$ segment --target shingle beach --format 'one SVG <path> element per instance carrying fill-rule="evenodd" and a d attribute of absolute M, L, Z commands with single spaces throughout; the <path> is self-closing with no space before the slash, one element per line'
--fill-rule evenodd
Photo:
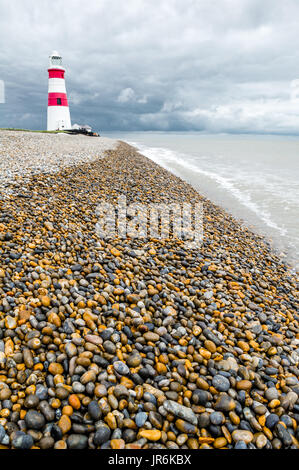
<path fill-rule="evenodd" d="M 299 448 L 299 341 L 298 276 L 274 253 L 266 240 L 248 229 L 229 214 L 200 195 L 188 184 L 151 161 L 126 144 L 104 138 L 5 131 L 0 131 L 0 448 L 79 449 L 83 448 L 140 449 L 154 448 L 169 449 Z M 203 245 L 187 249 L 182 240 L 170 239 L 98 238 L 95 228 L 97 221 L 96 207 L 101 201 L 115 202 L 119 195 L 125 195 L 128 201 L 141 203 L 202 202 L 204 208 Z"/>
<path fill-rule="evenodd" d="M 19 178 L 21 178 L 22 185 L 28 176 L 45 172 L 54 173 L 67 166 L 75 166 L 81 163 L 91 162 L 104 155 L 105 150 L 117 147 L 117 143 L 111 139 L 103 137 L 99 139 L 87 139 L 83 135 L 72 136 L 65 133 L 52 134 L 16 131 L 0 131 L 0 182 L 1 192 L 11 193 L 14 181 L 17 186 Z"/>

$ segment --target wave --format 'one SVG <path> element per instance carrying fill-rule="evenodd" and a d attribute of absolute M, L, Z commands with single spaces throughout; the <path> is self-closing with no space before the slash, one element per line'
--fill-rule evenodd
<path fill-rule="evenodd" d="M 243 190 L 243 191 L 236 187 L 236 183 L 229 179 L 213 171 L 207 170 L 200 167 L 197 162 L 189 161 L 192 156 L 161 147 L 149 147 L 136 142 L 127 142 L 131 145 L 135 146 L 142 154 L 151 159 L 156 163 L 179 176 L 184 178 L 187 169 L 190 173 L 189 178 L 191 183 L 194 182 L 194 174 L 200 175 L 210 179 L 219 186 L 226 191 L 243 206 L 250 210 L 261 221 L 268 227 L 277 231 L 282 236 L 287 236 L 287 229 L 278 225 L 277 223 L 273 221 L 269 212 L 253 201 L 248 191 Z"/>

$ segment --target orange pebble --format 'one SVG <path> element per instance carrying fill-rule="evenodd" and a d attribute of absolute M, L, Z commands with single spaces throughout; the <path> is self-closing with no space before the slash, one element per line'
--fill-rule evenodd
<path fill-rule="evenodd" d="M 74 394 L 73 394 L 69 396 L 69 403 L 72 408 L 77 410 L 80 409 L 81 405 L 79 398 Z"/>
<path fill-rule="evenodd" d="M 63 407 L 62 410 L 62 414 L 64 415 L 71 416 L 73 414 L 73 410 L 72 406 L 67 405 Z"/>

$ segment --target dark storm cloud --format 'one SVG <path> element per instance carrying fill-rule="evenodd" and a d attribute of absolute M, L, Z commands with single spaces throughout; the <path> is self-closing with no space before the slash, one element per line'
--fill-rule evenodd
<path fill-rule="evenodd" d="M 150 0 L 91 0 L 87 2 L 76 0 L 25 0 L 0 0 L 0 78 L 6 82 L 6 104 L 0 104 L 0 127 L 46 128 L 48 54 L 55 48 L 61 53 L 67 70 L 66 76 L 72 122 L 88 123 L 100 130 L 200 130 L 215 132 L 262 132 L 297 133 L 299 128 L 298 84 L 295 80 L 299 75 L 299 54 L 297 50 L 299 30 L 299 3 L 295 0 L 188 0 L 164 0 L 157 2 Z"/>

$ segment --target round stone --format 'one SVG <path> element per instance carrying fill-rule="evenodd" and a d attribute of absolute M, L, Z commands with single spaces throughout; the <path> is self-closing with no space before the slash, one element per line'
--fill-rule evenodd
<path fill-rule="evenodd" d="M 72 426 L 72 423 L 68 415 L 62 415 L 58 422 L 58 425 L 62 432 L 62 434 L 66 434 L 67 433 L 71 430 Z"/>
<path fill-rule="evenodd" d="M 67 439 L 67 445 L 69 449 L 84 449 L 87 447 L 88 441 L 88 437 L 84 435 L 78 434 L 71 434 Z"/>
<path fill-rule="evenodd" d="M 25 418 L 25 422 L 28 429 L 31 429 L 38 430 L 42 429 L 45 424 L 45 418 L 40 412 L 33 410 L 29 410 L 26 414 Z"/>
<path fill-rule="evenodd" d="M 228 391 L 230 387 L 230 383 L 228 379 L 225 377 L 221 375 L 215 375 L 212 380 L 212 384 L 217 391 L 222 392 L 226 392 Z"/>
<path fill-rule="evenodd" d="M 214 412 L 210 414 L 210 421 L 213 425 L 218 426 L 222 425 L 225 421 L 225 416 L 220 412 Z"/>
<path fill-rule="evenodd" d="M 137 367 L 141 364 L 142 360 L 142 357 L 137 353 L 133 353 L 128 357 L 127 361 L 127 365 L 130 367 Z"/>
<path fill-rule="evenodd" d="M 104 425 L 102 425 L 102 426 L 98 428 L 94 436 L 93 441 L 96 446 L 100 446 L 102 444 L 106 442 L 110 439 L 111 431 L 108 426 Z"/>
<path fill-rule="evenodd" d="M 39 403 L 39 399 L 37 395 L 35 394 L 30 394 L 25 398 L 24 405 L 27 408 L 35 408 L 37 407 Z"/>
<path fill-rule="evenodd" d="M 269 387 L 271 388 L 266 389 L 265 394 L 265 396 L 269 402 L 273 400 L 274 400 L 278 399 L 279 395 L 279 394 L 278 390 L 274 387 Z"/>
<path fill-rule="evenodd" d="M 274 413 L 271 413 L 267 416 L 266 421 L 266 427 L 270 429 L 270 430 L 274 428 L 279 421 L 279 419 L 278 415 Z"/>
<path fill-rule="evenodd" d="M 65 347 L 65 351 L 69 358 L 70 356 L 70 358 L 76 355 L 77 354 L 77 350 L 76 346 L 72 343 L 67 343 Z"/>
<path fill-rule="evenodd" d="M 129 392 L 127 388 L 123 385 L 116 385 L 114 389 L 114 394 L 117 399 L 128 398 L 129 394 Z"/>
<path fill-rule="evenodd" d="M 63 374 L 63 370 L 64 370 L 62 365 L 58 363 L 51 363 L 48 368 L 49 372 L 53 375 L 55 375 L 59 374 L 59 375 Z"/>
<path fill-rule="evenodd" d="M 23 432 L 19 431 L 17 431 L 12 441 L 12 445 L 17 449 L 30 449 L 33 445 L 34 441 L 32 436 Z"/>
<path fill-rule="evenodd" d="M 144 334 L 144 338 L 148 341 L 152 342 L 156 342 L 159 341 L 160 337 L 159 335 L 153 332 L 147 332 Z"/>
<path fill-rule="evenodd" d="M 161 431 L 153 429 L 154 430 L 143 430 L 139 432 L 139 436 L 151 441 L 157 441 L 161 439 Z"/>
<path fill-rule="evenodd" d="M 256 447 L 259 449 L 261 449 L 265 447 L 267 443 L 267 438 L 264 434 L 260 434 L 256 439 Z"/>
<path fill-rule="evenodd" d="M 40 400 L 46 400 L 48 397 L 48 388 L 41 384 L 37 384 L 36 386 L 36 390 L 35 394 L 38 398 Z"/>
<path fill-rule="evenodd" d="M 117 361 L 113 363 L 114 370 L 119 374 L 122 375 L 128 375 L 130 372 L 130 370 L 126 364 L 121 361 Z"/>
<path fill-rule="evenodd" d="M 55 417 L 55 410 L 49 405 L 48 401 L 44 400 L 42 401 L 41 401 L 39 405 L 39 409 L 44 416 L 46 420 L 47 421 L 49 422 L 54 421 Z"/>
<path fill-rule="evenodd" d="M 95 401 L 91 401 L 88 405 L 88 412 L 91 418 L 95 421 L 99 420 L 102 414 L 102 413 L 97 401 L 93 400 Z"/>
<path fill-rule="evenodd" d="M 209 392 L 199 389 L 195 389 L 192 395 L 192 401 L 196 404 L 204 406 L 210 399 L 210 395 Z"/>
<path fill-rule="evenodd" d="M 242 441 L 246 443 L 246 444 L 250 443 L 253 439 L 253 435 L 252 432 L 245 430 L 236 430 L 232 432 L 232 437 L 235 442 L 240 441 Z"/>
<path fill-rule="evenodd" d="M 53 447 L 55 443 L 54 439 L 50 436 L 46 436 L 41 439 L 38 444 L 41 449 L 48 449 Z"/>
<path fill-rule="evenodd" d="M 227 412 L 234 410 L 236 407 L 236 403 L 230 396 L 225 393 L 221 393 L 214 406 L 215 409 L 220 411 Z"/>

